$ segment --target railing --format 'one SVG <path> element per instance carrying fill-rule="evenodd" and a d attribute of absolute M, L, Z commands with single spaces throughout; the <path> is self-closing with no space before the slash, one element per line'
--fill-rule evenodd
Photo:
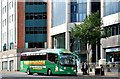
<path fill-rule="evenodd" d="M 120 72 L 120 64 L 112 64 L 106 63 L 106 65 L 102 65 L 106 73 L 107 72 Z M 90 70 L 88 71 L 93 72 L 94 69 L 95 71 L 95 68 L 99 66 L 99 63 L 89 63 L 89 67 L 88 65 L 89 69 Z M 80 68 L 82 68 L 82 63 L 80 63 Z"/>
<path fill-rule="evenodd" d="M 103 67 L 105 68 L 107 72 L 120 72 L 120 63 L 105 63 L 107 64 Z"/>

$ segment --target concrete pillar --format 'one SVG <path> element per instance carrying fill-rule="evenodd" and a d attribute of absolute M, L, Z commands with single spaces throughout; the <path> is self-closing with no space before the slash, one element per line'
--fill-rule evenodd
<path fill-rule="evenodd" d="M 68 23 L 70 20 L 70 13 L 69 15 L 70 11 L 70 6 L 68 5 L 69 1 L 70 0 L 66 0 L 66 26 L 65 39 L 65 49 L 70 50 L 70 44 L 69 46 L 70 42 L 70 37 L 69 30 L 68 27 L 69 29 Z"/>
<path fill-rule="evenodd" d="M 101 7 L 100 5 L 101 9 L 101 19 L 104 15 L 104 0 L 101 0 Z"/>
<path fill-rule="evenodd" d="M 70 50 L 70 35 L 68 30 L 65 34 L 65 49 Z"/>
<path fill-rule="evenodd" d="M 91 0 L 87 0 L 87 14 L 88 16 L 91 12 Z"/>
<path fill-rule="evenodd" d="M 52 4 L 51 6 L 51 0 L 47 0 L 47 46 L 48 48 L 52 48 L 51 44 L 52 46 L 52 44 L 51 40 L 52 42 L 50 33 L 51 23 L 52 25 L 51 20 L 51 16 L 52 16 L 51 12 L 51 8 Z"/>
<path fill-rule="evenodd" d="M 17 71 L 18 67 L 18 64 L 17 63 L 21 61 L 17 61 L 17 56 L 15 56 L 14 59 L 14 66 L 15 66 L 13 70 Z"/>
<path fill-rule="evenodd" d="M 7 69 L 9 72 L 10 68 L 10 62 L 8 57 L 7 59 L 7 63 L 8 63 Z"/>
<path fill-rule="evenodd" d="M 101 50 L 101 59 L 105 59 L 106 58 L 105 55 L 105 51 L 102 46 L 102 44 L 100 48 Z"/>
<path fill-rule="evenodd" d="M 47 48 L 52 48 L 52 41 L 53 43 L 52 38 L 50 35 L 49 41 L 50 43 L 49 42 L 49 47 Z"/>
<path fill-rule="evenodd" d="M 54 41 L 53 39 L 54 44 L 53 48 L 54 46 L 54 50 L 56 48 L 56 44 L 57 42 L 55 37 L 53 37 Z"/>
<path fill-rule="evenodd" d="M 17 54 L 17 71 L 20 70 L 20 54 L 21 53 Z"/>
<path fill-rule="evenodd" d="M 105 51 L 102 46 L 102 40 L 101 38 L 101 43 L 100 50 L 101 48 L 100 56 L 101 54 L 101 59 L 104 59 L 105 57 Z M 104 14 L 104 0 L 101 0 L 101 18 L 103 18 Z M 101 25 L 101 27 L 102 27 L 102 26 Z"/>
<path fill-rule="evenodd" d="M 70 0 L 66 0 L 66 23 L 69 23 L 70 21 L 70 17 L 71 17 L 70 13 L 71 9 L 70 11 L 70 7 L 69 3 L 70 5 Z M 69 26 L 68 25 L 68 27 L 69 27 Z"/>

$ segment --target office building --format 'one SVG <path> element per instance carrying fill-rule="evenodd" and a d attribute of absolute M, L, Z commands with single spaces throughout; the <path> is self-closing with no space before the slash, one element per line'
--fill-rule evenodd
<path fill-rule="evenodd" d="M 78 24 L 80 24 L 86 17 L 88 15 L 92 12 L 97 12 L 95 11 L 100 10 L 100 1 L 94 2 L 96 1 L 86 0 L 58 0 L 60 1 L 56 0 L 48 0 L 48 17 L 49 15 L 48 20 L 48 27 L 47 31 L 48 33 L 48 37 L 47 41 L 48 43 L 48 48 L 64 48 L 80 54 L 81 54 L 80 57 L 82 61 L 86 61 L 87 57 L 86 50 L 85 52 L 86 47 L 84 47 L 81 45 L 79 40 L 74 40 L 73 42 L 73 40 L 70 33 L 71 29 L 72 28 L 73 28 L 75 23 Z M 94 57 L 96 56 L 96 52 L 93 51 L 93 54 L 90 54 Z M 99 54 L 101 53 L 97 54 L 100 56 Z M 100 58 L 99 56 L 98 58 Z"/>
<path fill-rule="evenodd" d="M 20 64 L 20 53 L 26 51 L 33 51 L 41 49 L 46 47 L 47 37 L 47 2 L 44 0 L 40 1 L 30 0 L 1 0 L 0 5 L 0 40 L 0 70 L 19 70 Z"/>
<path fill-rule="evenodd" d="M 101 42 L 102 46 L 101 44 L 101 59 L 106 59 L 107 62 L 119 62 L 120 60 L 120 0 L 101 0 L 101 16 L 103 20 L 103 25 L 102 27 L 106 29 L 109 29 L 111 32 L 110 36 L 111 34 L 111 36 L 105 39 L 102 39 Z"/>
<path fill-rule="evenodd" d="M 74 53 L 77 49 L 78 53 L 83 53 L 78 50 L 87 49 L 81 46 L 83 45 L 79 44 L 79 42 L 77 39 L 74 43 L 70 35 L 71 28 L 74 26 L 74 23 L 79 24 L 85 19 L 86 15 L 88 15 L 92 12 L 96 12 L 98 10 L 100 11 L 100 15 L 103 21 L 103 25 L 101 26 L 102 28 L 111 30 L 111 36 L 105 39 L 101 39 L 101 46 L 98 46 L 98 50 L 96 50 L 96 46 L 93 46 L 93 49 L 91 54 L 93 63 L 94 62 L 98 62 L 99 59 L 105 59 L 106 62 L 115 62 L 120 61 L 120 57 L 119 59 L 120 53 L 119 54 L 120 48 L 119 36 L 120 32 L 120 18 L 119 20 L 120 15 L 119 10 L 120 12 L 120 1 L 118 0 L 81 0 L 75 0 L 77 1 L 71 0 L 58 0 L 60 1 L 53 0 L 49 0 L 48 9 L 48 16 L 49 14 L 48 21 L 48 47 L 51 48 L 63 48 L 74 51 Z M 81 61 L 82 60 L 87 59 L 85 54 L 84 53 L 81 58 L 82 58 Z M 95 59 L 96 57 L 96 61 Z M 82 57 L 85 57 L 83 58 Z"/>

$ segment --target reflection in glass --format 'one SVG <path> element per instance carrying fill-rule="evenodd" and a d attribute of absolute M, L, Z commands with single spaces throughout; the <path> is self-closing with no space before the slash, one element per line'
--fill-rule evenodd
<path fill-rule="evenodd" d="M 58 0 L 53 0 L 52 3 L 52 25 L 53 27 L 59 25 L 60 25 L 66 22 L 66 0 L 62 0 L 56 1 Z"/>
<path fill-rule="evenodd" d="M 105 4 L 104 15 L 105 16 L 119 12 L 120 12 L 120 6 L 119 8 L 120 4 L 119 6 L 120 2 L 119 0 L 119 2 L 117 1 L 113 1 L 105 0 Z"/>
<path fill-rule="evenodd" d="M 70 22 L 81 22 L 85 19 L 87 11 L 87 5 L 86 0 L 85 1 L 79 0 L 81 1 L 76 1 L 75 3 L 75 1 L 70 3 L 70 9 L 71 7 L 70 11 L 71 9 L 70 13 L 71 11 L 70 16 L 71 14 Z"/>
<path fill-rule="evenodd" d="M 61 54 L 60 64 L 66 66 L 75 66 L 75 56 L 74 56 L 70 54 Z"/>

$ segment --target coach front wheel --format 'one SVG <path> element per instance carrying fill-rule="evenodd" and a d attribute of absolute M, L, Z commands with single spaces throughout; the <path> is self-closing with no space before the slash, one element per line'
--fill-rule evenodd
<path fill-rule="evenodd" d="M 52 75 L 52 71 L 49 69 L 48 68 L 47 74 L 48 76 Z"/>

